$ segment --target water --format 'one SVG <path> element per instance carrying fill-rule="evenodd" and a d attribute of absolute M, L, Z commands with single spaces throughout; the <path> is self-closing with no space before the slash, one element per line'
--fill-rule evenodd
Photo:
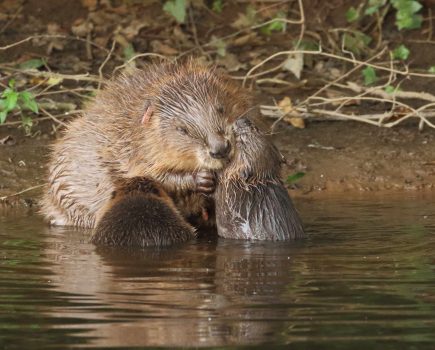
<path fill-rule="evenodd" d="M 36 214 L 9 212 L 0 217 L 0 349 L 92 347 L 181 346 L 185 347 L 212 346 L 307 349 L 435 349 L 435 200 L 431 197 L 403 196 L 390 198 L 369 198 L 300 200 L 296 202 L 308 229 L 309 239 L 295 243 L 257 243 L 226 240 L 203 240 L 164 250 L 128 251 L 117 249 L 97 249 L 86 241 L 90 232 L 47 228 Z"/>

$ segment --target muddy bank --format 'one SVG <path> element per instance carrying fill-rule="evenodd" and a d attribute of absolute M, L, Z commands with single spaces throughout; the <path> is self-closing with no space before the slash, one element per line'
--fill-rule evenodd
<path fill-rule="evenodd" d="M 302 171 L 306 174 L 292 189 L 293 195 L 312 195 L 320 192 L 325 193 L 348 192 L 430 190 L 434 187 L 435 180 L 434 131 L 429 129 L 418 133 L 416 126 L 400 126 L 394 129 L 379 128 L 352 122 L 329 122 L 327 123 L 311 123 L 307 129 L 301 130 L 290 130 L 285 126 L 281 126 L 274 137 L 275 142 L 286 158 L 288 163 L 285 168 L 284 175 L 290 174 L 296 171 Z"/>
<path fill-rule="evenodd" d="M 388 191 L 394 192 L 407 191 L 429 191 L 433 189 L 435 181 L 435 161 L 434 150 L 435 132 L 429 129 L 418 133 L 416 126 L 400 126 L 393 129 L 378 128 L 351 122 L 310 123 L 306 129 L 294 129 L 282 123 L 275 128 L 273 139 L 287 161 L 282 174 L 286 177 L 296 172 L 304 172 L 305 176 L 295 184 L 288 186 L 292 196 L 310 197 L 320 194 L 354 193 Z M 50 144 L 55 140 L 57 134 L 51 135 L 48 131 L 34 138 L 24 137 L 21 130 L 3 127 L 0 131 L 0 139 L 11 138 L 0 146 L 0 197 L 10 196 L 2 201 L 2 206 L 15 206 L 20 205 L 37 206 L 43 188 L 39 187 L 17 196 L 11 196 L 16 193 L 45 183 L 45 176 Z"/>

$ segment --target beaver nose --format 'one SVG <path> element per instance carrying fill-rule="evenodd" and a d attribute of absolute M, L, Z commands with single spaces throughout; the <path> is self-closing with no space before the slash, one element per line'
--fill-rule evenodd
<path fill-rule="evenodd" d="M 228 140 L 221 140 L 217 141 L 217 140 L 208 146 L 210 147 L 209 153 L 212 158 L 218 159 L 222 159 L 227 157 L 231 150 L 231 146 Z"/>

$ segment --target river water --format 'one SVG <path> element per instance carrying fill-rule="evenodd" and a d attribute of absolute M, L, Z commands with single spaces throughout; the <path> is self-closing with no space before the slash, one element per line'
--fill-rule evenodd
<path fill-rule="evenodd" d="M 325 349 L 435 349 L 435 198 L 403 195 L 394 197 L 369 197 L 300 199 L 295 202 L 306 224 L 309 238 L 299 242 L 287 243 L 246 242 L 220 239 L 203 239 L 165 250 L 131 250 L 96 248 L 88 242 L 88 231 L 47 228 L 37 214 L 8 211 L 0 214 L 0 349 L 89 347 L 124 348 L 141 346 L 258 348 Z"/>

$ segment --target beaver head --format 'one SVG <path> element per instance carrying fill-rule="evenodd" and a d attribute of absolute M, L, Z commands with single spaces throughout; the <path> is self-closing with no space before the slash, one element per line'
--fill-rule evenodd
<path fill-rule="evenodd" d="M 184 65 L 163 66 L 158 79 L 153 85 L 148 107 L 142 119 L 142 123 L 158 123 L 158 127 L 151 129 L 158 130 L 160 147 L 165 151 L 164 160 L 173 165 L 174 170 L 176 170 L 176 164 L 180 164 L 180 169 L 192 168 L 192 170 L 203 169 L 216 170 L 222 168 L 233 157 L 235 140 L 233 128 L 234 122 L 247 111 L 250 105 L 250 97 L 228 77 L 214 69 L 201 65 L 194 61 L 190 61 Z"/>

